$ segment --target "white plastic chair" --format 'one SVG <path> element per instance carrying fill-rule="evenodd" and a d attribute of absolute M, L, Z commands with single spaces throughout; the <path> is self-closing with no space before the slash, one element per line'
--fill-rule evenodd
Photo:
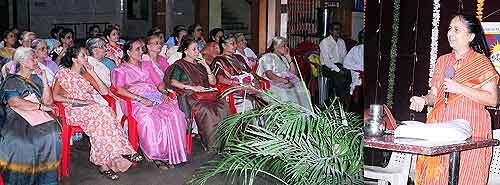
<path fill-rule="evenodd" d="M 364 177 L 372 179 L 378 179 L 378 185 L 386 185 L 389 181 L 391 185 L 407 185 L 408 177 L 412 158 L 412 154 L 395 152 L 393 152 L 390 158 L 389 163 L 386 167 L 371 166 L 365 165 L 364 168 Z"/>
<path fill-rule="evenodd" d="M 497 146 L 493 147 L 493 154 L 490 166 L 489 176 L 488 185 L 500 185 L 500 146 Z M 500 129 L 495 129 L 497 130 L 493 130 L 493 138 L 496 139 L 500 139 Z"/>

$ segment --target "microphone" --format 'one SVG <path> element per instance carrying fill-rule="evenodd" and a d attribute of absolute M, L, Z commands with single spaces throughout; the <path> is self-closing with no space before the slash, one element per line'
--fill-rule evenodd
<path fill-rule="evenodd" d="M 453 78 L 454 74 L 455 74 L 455 70 L 453 66 L 451 65 L 447 65 L 444 71 L 444 78 L 449 78 L 449 79 Z M 449 92 L 445 92 L 445 107 L 448 103 Z"/>

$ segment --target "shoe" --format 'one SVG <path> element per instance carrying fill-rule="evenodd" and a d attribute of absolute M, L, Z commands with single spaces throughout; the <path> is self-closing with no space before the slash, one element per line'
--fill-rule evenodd
<path fill-rule="evenodd" d="M 138 153 L 134 153 L 136 154 L 128 155 L 122 155 L 123 157 L 131 162 L 136 163 L 140 163 L 144 158 Z"/>
<path fill-rule="evenodd" d="M 100 174 L 111 180 L 118 180 L 119 178 L 118 174 L 111 169 L 110 169 L 106 171 L 104 171 L 98 170 Z"/>
<path fill-rule="evenodd" d="M 156 166 L 160 169 L 163 170 L 167 170 L 173 168 L 174 168 L 174 166 L 169 164 L 167 163 L 169 162 L 166 162 L 158 160 L 155 160 L 153 161 Z"/>

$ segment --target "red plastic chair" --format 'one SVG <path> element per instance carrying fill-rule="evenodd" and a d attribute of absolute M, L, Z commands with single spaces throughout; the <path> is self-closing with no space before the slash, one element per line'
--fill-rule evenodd
<path fill-rule="evenodd" d="M 111 88 L 111 92 L 116 96 L 126 103 L 126 111 L 122 117 L 121 120 L 122 127 L 127 119 L 128 123 L 128 126 L 129 140 L 133 148 L 137 151 L 138 147 L 138 138 L 137 123 L 135 119 L 133 117 L 132 106 L 132 102 L 131 98 L 122 95 L 118 93 L 118 91 L 116 87 L 112 86 Z M 192 151 L 192 141 L 191 134 L 187 134 L 186 139 L 187 151 L 186 151 L 188 155 L 190 155 Z M 173 99 L 176 95 L 173 93 L 168 93 L 169 97 Z M 192 114 L 193 116 L 194 119 L 194 110 Z"/>
<path fill-rule="evenodd" d="M 235 114 L 237 113 L 235 105 L 235 99 L 233 93 L 232 93 L 228 95 L 229 105 L 231 113 L 231 114 Z M 230 85 L 222 84 L 217 83 L 214 87 L 217 88 L 218 92 L 222 94 L 225 90 L 231 87 Z"/>
<path fill-rule="evenodd" d="M 62 155 L 61 164 L 59 170 L 62 170 L 62 175 L 65 176 L 69 176 L 69 171 L 70 167 L 69 163 L 70 159 L 70 140 L 73 133 L 82 132 L 84 131 L 81 127 L 77 126 L 68 125 L 67 122 L 65 111 L 65 106 L 60 102 L 54 102 L 57 107 L 59 112 L 58 113 L 61 118 L 62 130 L 61 136 L 62 142 Z M 109 105 L 115 113 L 116 115 L 116 101 L 110 96 L 103 96 L 103 98 L 107 101 Z"/>
<path fill-rule="evenodd" d="M 187 133 L 186 140 L 186 152 L 189 157 L 192 153 L 192 138 L 191 133 Z M 192 109 L 191 112 L 192 120 L 196 119 L 195 118 L 195 114 L 196 110 L 194 109 Z M 189 124 L 193 124 L 191 123 L 186 123 Z"/>
<path fill-rule="evenodd" d="M 132 107 L 132 100 L 128 97 L 122 95 L 118 93 L 116 87 L 112 86 L 111 89 L 112 94 L 113 94 L 126 103 L 126 109 L 122 117 L 120 122 L 123 128 L 125 121 L 129 122 L 128 123 L 128 133 L 129 137 L 128 138 L 133 148 L 133 149 L 137 151 L 138 147 L 138 138 L 137 123 L 135 119 L 133 118 Z"/>

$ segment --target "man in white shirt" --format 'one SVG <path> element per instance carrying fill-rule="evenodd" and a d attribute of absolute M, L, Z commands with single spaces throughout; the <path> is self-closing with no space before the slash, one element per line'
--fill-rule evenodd
<path fill-rule="evenodd" d="M 364 46 L 363 42 L 364 38 L 364 34 L 363 30 L 358 33 L 358 38 L 359 44 L 355 46 L 349 51 L 344 60 L 343 66 L 351 71 L 352 81 L 350 88 L 350 94 L 353 95 L 351 106 L 351 111 L 358 112 L 356 111 L 362 112 L 363 108 L 363 85 L 362 87 L 363 82 L 364 62 L 363 57 L 364 59 Z"/>
<path fill-rule="evenodd" d="M 334 94 L 341 99 L 345 106 L 346 110 L 350 109 L 349 108 L 350 100 L 349 94 L 351 79 L 350 71 L 343 68 L 343 64 L 344 58 L 347 52 L 344 40 L 340 38 L 341 28 L 341 23 L 333 23 L 331 27 L 330 34 L 329 36 L 323 39 L 320 43 L 320 61 L 323 66 L 322 71 L 324 75 L 328 80 L 328 85 L 326 88 L 322 87 L 323 91 L 328 91 L 321 94 L 323 94 L 320 98 L 320 103 L 324 103 L 324 100 L 330 100 Z"/>
<path fill-rule="evenodd" d="M 364 70 L 364 64 L 363 59 L 364 54 L 363 35 L 363 31 L 359 31 L 358 36 L 359 44 L 355 46 L 349 51 L 344 60 L 343 66 L 347 69 L 351 70 L 352 80 L 350 92 L 351 96 L 352 95 L 355 87 L 358 86 L 362 85 L 362 80 L 360 75 Z"/>
<path fill-rule="evenodd" d="M 341 26 L 339 23 L 333 23 L 330 31 L 330 35 L 322 40 L 320 43 L 320 58 L 321 64 L 327 66 L 331 70 L 338 72 L 341 70 L 335 63 L 342 64 L 345 56 L 347 54 L 346 47 L 344 40 L 340 38 Z"/>

